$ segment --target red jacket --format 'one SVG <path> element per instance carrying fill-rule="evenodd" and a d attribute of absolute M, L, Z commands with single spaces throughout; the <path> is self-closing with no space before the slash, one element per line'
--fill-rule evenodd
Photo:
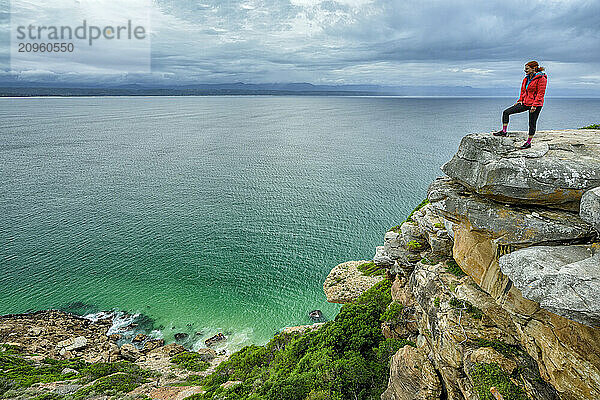
<path fill-rule="evenodd" d="M 527 75 L 523 80 L 521 88 L 520 96 L 518 101 L 527 106 L 543 106 L 545 93 L 547 82 L 547 76 L 543 73 L 536 73 L 527 86 Z"/>

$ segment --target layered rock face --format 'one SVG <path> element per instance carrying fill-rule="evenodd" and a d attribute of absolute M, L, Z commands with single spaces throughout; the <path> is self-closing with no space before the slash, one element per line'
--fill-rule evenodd
<path fill-rule="evenodd" d="M 600 246 L 600 131 L 595 130 L 539 131 L 530 150 L 516 149 L 527 133 L 511 133 L 504 138 L 483 134 L 466 135 L 453 159 L 441 168 L 449 176 L 433 181 L 428 191 L 428 204 L 418 210 L 400 227 L 385 233 L 383 246 L 377 248 L 373 262 L 388 271 L 388 277 L 393 278 L 392 299 L 404 307 L 397 318 L 382 325 L 384 336 L 414 340 L 416 347 L 402 349 L 392 358 L 389 385 L 381 399 L 559 399 L 568 400 L 600 398 Z"/>

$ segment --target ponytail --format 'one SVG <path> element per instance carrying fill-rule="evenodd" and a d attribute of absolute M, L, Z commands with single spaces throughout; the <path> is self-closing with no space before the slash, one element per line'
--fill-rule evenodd
<path fill-rule="evenodd" d="M 546 69 L 543 67 L 539 66 L 538 62 L 536 61 L 531 61 L 527 63 L 526 64 L 526 65 L 533 69 L 536 72 L 544 71 Z"/>

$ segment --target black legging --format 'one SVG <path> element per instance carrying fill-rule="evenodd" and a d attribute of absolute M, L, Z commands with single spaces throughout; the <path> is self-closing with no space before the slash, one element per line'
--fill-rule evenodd
<path fill-rule="evenodd" d="M 504 110 L 503 113 L 502 120 L 503 124 L 508 124 L 509 120 L 509 115 L 526 111 L 530 110 L 531 106 L 526 106 L 522 104 L 516 104 Z M 538 105 L 533 113 L 529 113 L 529 135 L 532 136 L 535 134 L 536 128 L 536 123 L 542 107 Z"/>

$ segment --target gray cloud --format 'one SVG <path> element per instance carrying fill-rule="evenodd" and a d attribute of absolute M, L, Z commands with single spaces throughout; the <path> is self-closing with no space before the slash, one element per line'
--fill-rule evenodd
<path fill-rule="evenodd" d="M 478 87 L 513 86 L 522 75 L 522 64 L 534 58 L 546 66 L 553 85 L 557 87 L 578 87 L 600 90 L 600 25 L 596 22 L 600 11 L 600 2 L 582 0 L 560 1 L 522 1 L 512 0 L 477 2 L 462 0 L 447 1 L 349 0 L 255 0 L 205 1 L 155 0 L 152 21 L 152 66 L 154 79 L 165 79 L 170 82 L 276 82 L 349 83 L 467 85 Z M 0 18 L 0 30 L 6 30 L 8 24 Z M 81 75 L 78 79 L 94 79 Z"/>

